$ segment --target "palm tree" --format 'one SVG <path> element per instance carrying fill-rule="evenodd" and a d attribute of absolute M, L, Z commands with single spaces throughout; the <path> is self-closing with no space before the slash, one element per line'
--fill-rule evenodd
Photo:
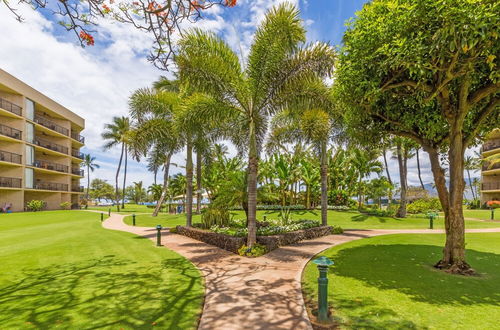
<path fill-rule="evenodd" d="M 417 144 L 411 140 L 407 138 L 396 137 L 393 139 L 395 146 L 395 152 L 398 162 L 400 178 L 400 204 L 398 209 L 396 213 L 396 217 L 401 218 L 406 218 L 406 211 L 407 197 L 406 197 L 408 185 L 407 178 L 408 171 L 407 168 L 407 161 L 414 156 L 413 150 L 416 150 Z"/>
<path fill-rule="evenodd" d="M 117 206 L 117 211 L 121 210 L 120 209 L 119 200 L 119 187 L 118 180 L 121 167 L 124 155 L 126 151 L 126 146 L 129 141 L 131 129 L 130 120 L 128 117 L 121 116 L 123 117 L 113 117 L 111 124 L 105 124 L 105 131 L 101 135 L 104 140 L 107 141 L 104 146 L 104 150 L 108 150 L 118 145 L 122 146 L 121 147 L 121 152 L 119 161 L 115 177 L 115 199 Z"/>
<path fill-rule="evenodd" d="M 163 186 L 159 184 L 155 184 L 155 183 L 148 187 L 148 188 L 147 192 L 150 194 L 154 201 L 158 201 L 161 198 L 163 190 Z"/>
<path fill-rule="evenodd" d="M 244 72 L 237 54 L 220 38 L 212 33 L 196 30 L 186 33 L 180 41 L 176 62 L 178 66 L 180 80 L 188 81 L 190 86 L 211 96 L 217 104 L 217 111 L 211 111 L 205 118 L 209 117 L 215 122 L 232 122 L 234 131 L 228 137 L 237 146 L 248 152 L 248 231 L 247 246 L 252 247 L 256 241 L 256 223 L 257 177 L 260 150 L 266 131 L 268 117 L 279 110 L 284 96 L 291 90 L 297 87 L 312 73 L 317 73 L 322 76 L 331 74 L 335 57 L 334 50 L 328 44 L 318 43 L 302 49 L 299 45 L 305 41 L 305 32 L 297 9 L 289 4 L 281 4 L 268 12 L 262 24 L 257 29 Z"/>
<path fill-rule="evenodd" d="M 83 160 L 83 161 L 80 165 L 81 167 L 85 167 L 87 170 L 87 185 L 86 198 L 87 202 L 89 198 L 90 180 L 90 172 L 94 172 L 94 170 L 100 168 L 100 167 L 101 166 L 96 163 L 95 164 L 96 157 L 93 157 L 89 154 L 85 154 Z M 87 203 L 86 208 L 88 205 Z"/>
<path fill-rule="evenodd" d="M 352 153 L 350 161 L 356 170 L 358 179 L 358 207 L 361 208 L 363 195 L 362 193 L 363 187 L 363 179 L 367 177 L 372 173 L 381 173 L 383 170 L 383 166 L 377 159 L 378 154 L 374 151 L 369 151 L 357 148 L 352 148 Z"/>
<path fill-rule="evenodd" d="M 130 114 L 137 126 L 135 136 L 136 148 L 144 154 L 150 151 L 150 157 L 157 164 L 162 162 L 164 170 L 163 189 L 163 193 L 158 202 L 152 216 L 157 216 L 162 204 L 166 197 L 169 184 L 169 171 L 173 154 L 181 148 L 183 142 L 176 119 L 179 113 L 181 104 L 181 99 L 177 90 L 173 91 L 151 89 L 147 88 L 143 88 L 134 92 L 129 100 Z"/>
<path fill-rule="evenodd" d="M 470 156 L 466 156 L 464 160 L 464 168 L 467 172 L 469 184 L 471 191 L 473 199 L 477 198 L 476 194 L 474 190 L 471 178 L 470 171 L 477 171 L 480 166 L 481 162 L 478 158 Z"/>
<path fill-rule="evenodd" d="M 422 180 L 421 175 L 421 169 L 420 165 L 419 152 L 420 148 L 418 145 L 415 150 L 416 159 L 417 165 L 418 176 L 422 189 L 425 190 L 425 187 Z"/>

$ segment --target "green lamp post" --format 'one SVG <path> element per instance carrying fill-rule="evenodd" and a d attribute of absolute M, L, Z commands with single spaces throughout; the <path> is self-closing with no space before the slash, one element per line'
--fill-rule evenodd
<path fill-rule="evenodd" d="M 158 224 L 156 227 L 157 233 L 157 242 L 156 246 L 161 246 L 161 232 L 162 226 Z"/>
<path fill-rule="evenodd" d="M 428 212 L 427 215 L 429 218 L 429 229 L 433 229 L 433 225 L 434 219 L 439 215 L 435 212 Z"/>
<path fill-rule="evenodd" d="M 102 223 L 104 218 L 104 213 L 101 212 L 100 217 Z"/>
<path fill-rule="evenodd" d="M 335 263 L 323 255 L 322 256 L 312 261 L 317 265 L 319 271 L 318 284 L 318 322 L 328 322 L 328 278 L 327 276 L 329 267 Z"/>
<path fill-rule="evenodd" d="M 108 216 L 110 216 L 111 212 L 111 208 L 109 208 L 108 211 Z"/>
<path fill-rule="evenodd" d="M 133 222 L 133 226 L 136 226 L 136 216 L 134 213 L 132 216 Z"/>

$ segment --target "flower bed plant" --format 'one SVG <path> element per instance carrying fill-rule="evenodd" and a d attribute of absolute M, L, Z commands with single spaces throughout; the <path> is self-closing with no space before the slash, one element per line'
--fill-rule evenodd
<path fill-rule="evenodd" d="M 318 221 L 308 220 L 298 220 L 286 225 L 280 225 L 275 221 L 271 220 L 263 225 L 258 226 L 257 231 L 257 236 L 267 236 L 281 234 L 294 231 L 317 227 L 321 226 Z M 225 227 L 221 227 L 217 225 L 212 226 L 210 230 L 214 232 L 237 237 L 246 237 L 248 233 L 247 227 L 241 227 L 241 220 L 236 222 L 232 221 L 233 226 Z"/>

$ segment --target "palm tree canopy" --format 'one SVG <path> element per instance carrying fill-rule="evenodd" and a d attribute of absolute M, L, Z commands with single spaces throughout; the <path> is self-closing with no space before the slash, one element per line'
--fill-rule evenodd
<path fill-rule="evenodd" d="M 132 127 L 131 128 L 130 118 L 123 116 L 121 117 L 113 117 L 111 124 L 106 124 L 104 132 L 101 135 L 103 139 L 107 141 L 104 146 L 104 150 L 110 149 L 115 146 L 119 144 L 123 143 L 127 144 L 130 140 Z"/>
<path fill-rule="evenodd" d="M 83 160 L 83 162 L 79 166 L 87 168 L 92 172 L 96 169 L 100 168 L 100 165 L 96 163 L 95 164 L 96 157 L 93 157 L 89 154 L 85 154 Z"/>

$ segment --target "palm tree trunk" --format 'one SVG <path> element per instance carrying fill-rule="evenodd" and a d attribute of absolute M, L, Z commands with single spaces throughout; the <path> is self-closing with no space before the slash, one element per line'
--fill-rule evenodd
<path fill-rule="evenodd" d="M 154 170 L 154 183 L 156 186 L 157 182 L 157 174 L 158 170 L 156 167 Z"/>
<path fill-rule="evenodd" d="M 257 142 L 256 139 L 255 124 L 253 120 L 250 122 L 249 143 L 249 149 L 248 180 L 248 215 L 247 219 L 248 227 L 247 245 L 250 249 L 256 242 L 256 214 L 257 192 L 257 182 L 258 160 Z"/>
<path fill-rule="evenodd" d="M 191 228 L 192 222 L 192 206 L 193 194 L 192 190 L 193 186 L 192 184 L 193 176 L 193 166 L 192 153 L 193 147 L 189 137 L 186 148 L 187 155 L 186 164 L 186 226 Z"/>
<path fill-rule="evenodd" d="M 421 172 L 419 156 L 419 152 L 420 148 L 416 148 L 416 156 L 417 164 L 418 176 L 422 189 L 425 190 L 425 187 L 422 180 L 421 176 Z"/>
<path fill-rule="evenodd" d="M 399 168 L 400 180 L 401 189 L 400 196 L 400 205 L 397 211 L 396 216 L 396 217 L 401 218 L 405 218 L 406 216 L 406 199 L 407 181 L 406 177 L 407 175 L 405 167 L 403 154 L 401 145 L 399 143 L 397 146 L 397 155 Z"/>
<path fill-rule="evenodd" d="M 121 153 L 117 170 L 115 178 L 115 200 L 117 208 L 117 212 L 121 211 L 120 210 L 119 191 L 119 181 L 118 183 L 119 177 L 119 173 L 121 169 L 122 159 L 123 161 L 124 149 L 124 143 L 122 143 Z"/>
<path fill-rule="evenodd" d="M 87 192 L 86 196 L 87 204 L 88 205 L 89 196 L 90 182 L 90 177 L 89 175 L 90 171 L 90 167 L 91 166 L 87 165 Z"/>
<path fill-rule="evenodd" d="M 362 203 L 361 196 L 362 192 L 361 191 L 362 177 L 360 173 L 358 184 L 358 209 L 361 209 Z"/>
<path fill-rule="evenodd" d="M 125 194 L 126 182 L 127 168 L 128 152 L 128 148 L 126 144 L 125 146 L 125 150 L 124 155 L 125 159 L 124 166 L 124 171 L 123 188 L 122 205 L 122 209 L 126 208 L 125 207 Z"/>
<path fill-rule="evenodd" d="M 389 183 L 392 185 L 392 182 L 389 171 L 388 166 L 387 158 L 386 153 L 387 152 L 385 148 L 383 150 L 383 155 L 385 167 L 386 172 Z"/>
<path fill-rule="evenodd" d="M 196 161 L 196 165 L 197 195 L 196 214 L 200 214 L 201 212 L 201 203 L 202 195 L 201 191 L 202 187 L 202 155 L 200 151 L 197 151 L 196 157 L 197 157 Z"/>
<path fill-rule="evenodd" d="M 170 152 L 166 157 L 166 159 L 164 165 L 164 175 L 163 190 L 159 200 L 158 201 L 155 209 L 152 215 L 153 217 L 157 216 L 166 197 L 168 189 L 169 181 L 169 169 L 171 156 Z"/>
<path fill-rule="evenodd" d="M 472 196 L 474 200 L 476 199 L 475 194 L 472 183 L 470 174 L 470 170 L 468 169 L 467 168 L 467 172 L 469 184 L 471 190 Z"/>
<path fill-rule="evenodd" d="M 321 217 L 323 226 L 328 226 L 328 216 L 327 212 L 328 210 L 327 187 L 328 176 L 327 167 L 328 166 L 327 161 L 327 142 L 323 140 L 321 148 Z"/>

